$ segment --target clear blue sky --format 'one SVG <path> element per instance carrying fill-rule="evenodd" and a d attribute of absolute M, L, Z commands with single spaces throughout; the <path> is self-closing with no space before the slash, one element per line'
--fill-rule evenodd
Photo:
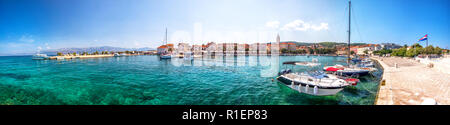
<path fill-rule="evenodd" d="M 168 27 L 169 43 L 186 42 L 200 44 L 208 41 L 223 42 L 239 42 L 246 43 L 274 41 L 277 33 L 279 33 L 282 41 L 292 40 L 307 42 L 316 42 L 327 41 L 346 42 L 347 37 L 348 5 L 348 0 L 0 0 L 0 55 L 27 53 L 33 53 L 40 50 L 74 47 L 113 46 L 120 47 L 150 47 L 154 48 L 163 43 L 165 27 Z M 450 46 L 449 36 L 450 32 L 449 15 L 450 2 L 446 0 L 352 0 L 352 42 L 380 43 L 385 42 L 392 42 L 402 45 L 406 44 L 411 45 L 423 36 L 429 33 L 429 44 L 446 48 Z"/>

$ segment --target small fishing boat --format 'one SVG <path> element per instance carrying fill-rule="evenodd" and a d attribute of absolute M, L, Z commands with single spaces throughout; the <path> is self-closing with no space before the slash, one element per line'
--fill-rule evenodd
<path fill-rule="evenodd" d="M 293 73 L 289 70 L 285 70 L 279 73 L 280 75 L 276 78 L 285 85 L 299 92 L 308 94 L 312 95 L 323 96 L 330 95 L 334 95 L 342 90 L 348 86 L 352 86 L 356 82 L 359 80 L 351 79 L 346 79 L 346 80 L 339 78 L 336 75 L 319 73 L 319 74 L 296 73 Z"/>
<path fill-rule="evenodd" d="M 45 54 L 36 54 L 32 56 L 32 59 L 35 60 L 42 60 L 50 58 Z"/>
<path fill-rule="evenodd" d="M 159 58 L 164 59 L 171 59 L 173 57 L 169 54 L 163 54 L 159 56 L 161 57 Z"/>

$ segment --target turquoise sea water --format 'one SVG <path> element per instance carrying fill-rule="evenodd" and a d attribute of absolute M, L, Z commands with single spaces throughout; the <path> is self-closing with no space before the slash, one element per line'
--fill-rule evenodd
<path fill-rule="evenodd" d="M 287 87 L 276 81 L 272 82 L 273 74 L 285 67 L 278 63 L 286 61 L 309 61 L 313 58 L 317 58 L 322 65 L 333 65 L 342 62 L 345 58 L 341 57 L 311 56 L 283 56 L 277 57 L 259 56 L 249 56 L 212 58 L 189 61 L 181 59 L 161 60 L 156 56 L 137 56 L 102 58 L 63 60 L 31 60 L 31 56 L 6 56 L 0 58 L 0 104 L 17 105 L 21 104 L 44 105 L 129 105 L 253 105 L 335 105 L 369 105 L 374 103 L 381 71 L 375 72 L 375 76 L 361 77 L 362 82 L 355 87 L 346 88 L 335 96 L 313 96 L 300 93 Z M 314 68 L 306 67 L 294 67 L 296 71 L 320 70 L 321 67 Z"/>

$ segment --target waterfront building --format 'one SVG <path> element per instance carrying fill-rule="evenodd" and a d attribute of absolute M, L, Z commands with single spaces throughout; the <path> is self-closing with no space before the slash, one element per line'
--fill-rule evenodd
<path fill-rule="evenodd" d="M 245 52 L 247 46 L 248 49 L 248 45 L 244 44 L 237 44 L 237 48 L 236 53 L 238 55 L 245 55 L 245 54 L 246 50 Z"/>
<path fill-rule="evenodd" d="M 157 54 L 169 53 L 173 53 L 172 52 L 174 49 L 174 45 L 172 44 L 165 44 L 167 45 L 162 45 L 157 48 Z"/>
<path fill-rule="evenodd" d="M 281 43 L 280 46 L 280 50 L 286 49 L 287 51 L 289 47 L 288 43 Z"/>
<path fill-rule="evenodd" d="M 249 47 L 249 52 L 248 50 L 249 55 L 258 55 L 258 43 L 252 43 L 254 44 L 250 44 Z"/>
<path fill-rule="evenodd" d="M 359 55 L 364 55 L 365 53 L 363 52 L 367 51 L 370 52 L 368 51 L 372 51 L 370 47 L 359 47 L 361 48 L 357 48 L 356 54 Z"/>
<path fill-rule="evenodd" d="M 177 52 L 175 53 L 182 55 L 186 52 L 190 52 L 191 50 L 191 46 L 187 43 L 179 43 L 178 45 Z"/>
<path fill-rule="evenodd" d="M 268 51 L 270 51 L 270 42 L 269 44 L 265 43 L 259 43 L 258 48 L 259 51 L 258 52 L 259 55 L 267 55 Z"/>
<path fill-rule="evenodd" d="M 223 56 L 224 55 L 225 47 L 224 49 L 225 44 L 221 43 L 218 43 L 215 48 L 216 48 L 215 51 L 215 55 L 218 56 Z"/>
<path fill-rule="evenodd" d="M 391 49 L 397 49 L 402 47 L 402 46 L 392 43 L 381 43 L 381 47 L 382 49 L 386 49 L 390 50 Z"/>
<path fill-rule="evenodd" d="M 234 55 L 235 51 L 235 43 L 226 43 L 225 46 L 225 52 L 227 56 Z"/>
<path fill-rule="evenodd" d="M 297 47 L 296 44 L 297 43 L 288 43 L 289 47 L 288 48 L 289 51 L 295 51 Z"/>
<path fill-rule="evenodd" d="M 348 50 L 347 49 L 346 47 L 342 47 L 338 49 L 336 53 L 338 55 L 346 55 Z"/>
<path fill-rule="evenodd" d="M 202 55 L 202 45 L 193 45 L 192 48 L 192 52 L 193 50 L 194 55 Z"/>
<path fill-rule="evenodd" d="M 350 53 L 352 50 L 355 54 L 359 52 L 358 51 L 359 46 L 351 46 L 350 49 Z"/>
<path fill-rule="evenodd" d="M 284 42 L 286 43 L 281 43 L 280 46 L 280 50 L 287 49 L 285 50 L 291 51 L 295 51 L 297 48 L 296 44 L 291 42 Z"/>
<path fill-rule="evenodd" d="M 158 47 L 157 50 L 157 54 L 169 53 L 168 52 L 168 47 L 166 45 L 162 45 Z"/>

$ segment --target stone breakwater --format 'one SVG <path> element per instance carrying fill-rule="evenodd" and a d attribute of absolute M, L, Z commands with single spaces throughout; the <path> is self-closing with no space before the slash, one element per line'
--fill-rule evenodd
<path fill-rule="evenodd" d="M 408 105 L 431 104 L 442 104 L 446 105 L 450 104 L 450 94 L 449 90 L 450 86 L 450 75 L 435 67 L 431 68 L 424 64 L 412 59 L 401 58 L 397 57 L 372 57 L 372 59 L 378 61 L 379 63 L 384 69 L 383 77 L 384 85 L 380 85 L 379 91 L 377 97 L 375 104 L 378 105 Z"/>

